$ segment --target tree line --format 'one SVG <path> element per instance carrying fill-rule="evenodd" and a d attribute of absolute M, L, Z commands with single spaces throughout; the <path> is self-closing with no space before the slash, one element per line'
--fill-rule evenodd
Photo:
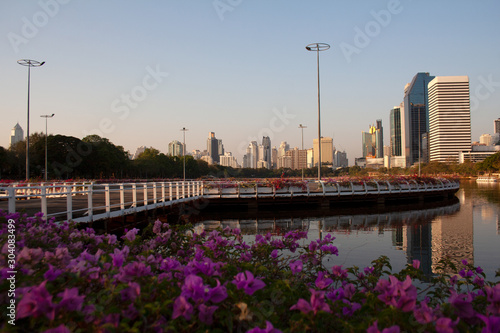
<path fill-rule="evenodd" d="M 186 178 L 191 179 L 203 177 L 230 178 L 261 178 L 284 177 L 302 177 L 302 170 L 282 169 L 251 169 L 247 168 L 239 169 L 217 165 L 209 165 L 204 161 L 195 159 L 190 155 L 183 157 L 166 155 L 154 148 L 148 148 L 136 158 L 132 160 L 122 146 L 117 146 L 108 140 L 97 135 L 90 135 L 80 139 L 72 136 L 56 135 L 50 135 L 46 138 L 44 133 L 35 133 L 30 136 L 30 179 L 43 179 L 45 170 L 45 142 L 47 138 L 47 170 L 49 179 L 160 179 L 183 178 L 185 157 Z M 466 162 L 461 164 L 454 162 L 445 163 L 433 162 L 421 164 L 420 173 L 425 174 L 452 174 L 464 176 L 475 176 L 485 173 L 500 172 L 500 152 L 479 163 Z M 6 149 L 0 146 L 0 179 L 13 179 L 18 180 L 25 179 L 26 167 L 26 142 L 22 141 Z M 417 167 L 407 168 L 383 168 L 376 170 L 355 166 L 344 168 L 335 169 L 325 166 L 321 169 L 322 177 L 331 177 L 347 175 L 358 176 L 365 176 L 375 172 L 387 174 L 414 174 L 418 172 Z M 308 178 L 317 177 L 317 167 L 304 169 L 304 176 Z"/>

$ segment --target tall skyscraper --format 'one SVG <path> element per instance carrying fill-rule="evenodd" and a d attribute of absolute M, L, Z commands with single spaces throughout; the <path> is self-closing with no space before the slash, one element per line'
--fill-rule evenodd
<path fill-rule="evenodd" d="M 383 150 L 383 135 L 382 120 L 377 120 L 375 125 L 370 126 L 369 132 L 362 132 L 362 147 L 363 157 L 383 158 L 384 155 Z"/>
<path fill-rule="evenodd" d="M 262 153 L 263 153 L 260 157 L 260 159 L 266 161 L 270 169 L 271 167 L 272 169 L 272 158 L 271 145 L 271 141 L 269 137 L 268 136 L 264 136 L 262 140 L 262 146 L 263 148 Z"/>
<path fill-rule="evenodd" d="M 246 153 L 244 157 L 243 167 L 246 168 L 256 168 L 258 167 L 259 155 L 259 147 L 256 141 L 251 141 L 248 146 L 246 150 Z"/>
<path fill-rule="evenodd" d="M 334 150 L 333 143 L 333 139 L 329 137 L 321 137 L 321 157 L 322 161 L 321 162 L 322 164 L 333 165 L 333 156 Z M 317 167 L 318 164 L 319 158 L 319 143 L 318 139 L 313 139 L 314 159 L 314 163 Z"/>
<path fill-rule="evenodd" d="M 23 130 L 19 124 L 18 122 L 11 131 L 10 145 L 12 146 L 21 141 L 24 139 L 24 134 Z"/>
<path fill-rule="evenodd" d="M 494 121 L 494 134 L 497 133 L 495 134 L 500 134 L 500 118 L 499 118 L 495 120 Z"/>
<path fill-rule="evenodd" d="M 287 152 L 290 148 L 289 145 L 286 141 L 282 141 L 278 149 L 277 157 L 279 158 L 280 157 L 285 156 L 286 150 Z"/>
<path fill-rule="evenodd" d="M 383 158 L 384 156 L 384 152 L 383 133 L 382 121 L 383 120 L 380 119 L 376 120 L 376 132 L 375 136 L 376 142 L 376 157 L 379 158 Z"/>
<path fill-rule="evenodd" d="M 173 156 L 183 156 L 185 151 L 185 146 L 180 142 L 176 140 L 172 141 L 168 144 L 168 155 Z"/>
<path fill-rule="evenodd" d="M 471 144 L 470 98 L 469 85 L 469 80 L 468 76 L 438 76 L 429 82 L 428 88 L 429 94 L 429 137 L 430 161 L 435 161 L 446 162 L 450 160 L 458 161 L 458 155 L 460 151 L 470 150 Z"/>
<path fill-rule="evenodd" d="M 395 106 L 390 112 L 390 144 L 391 156 L 403 156 L 402 143 L 402 125 L 401 116 L 404 111 L 404 107 L 400 106 Z"/>
<path fill-rule="evenodd" d="M 210 132 L 207 141 L 207 149 L 208 155 L 212 160 L 215 163 L 219 163 L 220 159 L 219 158 L 220 153 L 219 151 L 219 147 L 223 144 L 216 139 L 215 134 L 214 132 Z"/>
<path fill-rule="evenodd" d="M 423 133 L 427 133 L 429 129 L 428 83 L 436 77 L 430 75 L 426 72 L 420 72 L 415 75 L 410 83 L 405 86 L 404 93 L 404 111 L 405 115 L 402 118 L 404 122 L 404 129 L 402 133 L 405 137 L 403 149 L 403 155 L 408 157 L 408 161 L 410 165 L 422 160 L 421 153 L 422 142 L 421 141 Z"/>

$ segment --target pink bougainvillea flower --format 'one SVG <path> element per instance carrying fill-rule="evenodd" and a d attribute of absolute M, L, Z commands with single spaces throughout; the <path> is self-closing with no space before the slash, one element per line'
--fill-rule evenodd
<path fill-rule="evenodd" d="M 182 296 L 178 296 L 174 302 L 174 309 L 172 317 L 172 319 L 176 319 L 177 317 L 182 316 L 187 320 L 189 320 L 190 319 L 193 312 L 193 306 L 189 303 L 185 297 L 181 295 Z"/>
<path fill-rule="evenodd" d="M 386 328 L 381 331 L 378 328 L 378 322 L 377 320 L 369 327 L 368 328 L 366 332 L 369 333 L 400 333 L 400 329 L 399 326 L 395 325 L 388 328 Z"/>
<path fill-rule="evenodd" d="M 331 312 L 329 305 L 325 301 L 325 293 L 322 291 L 318 291 L 310 288 L 311 295 L 310 302 L 308 302 L 302 298 L 294 305 L 289 310 L 299 310 L 303 313 L 308 313 L 313 311 L 315 315 L 319 311 Z"/>
<path fill-rule="evenodd" d="M 134 228 L 129 231 L 123 236 L 122 235 L 122 239 L 125 239 L 131 242 L 133 242 L 135 240 L 136 236 L 140 229 Z"/>
<path fill-rule="evenodd" d="M 54 281 L 58 276 L 62 274 L 62 270 L 56 268 L 50 264 L 49 263 L 49 268 L 44 274 L 44 278 L 48 280 L 49 281 Z"/>
<path fill-rule="evenodd" d="M 238 273 L 235 277 L 235 279 L 231 282 L 236 285 L 238 289 L 244 289 L 245 293 L 249 295 L 251 295 L 256 291 L 265 287 L 266 284 L 261 280 L 257 278 L 254 278 L 254 276 L 251 272 L 247 271 L 243 272 L 245 273 Z"/>
<path fill-rule="evenodd" d="M 212 325 L 213 323 L 213 313 L 217 310 L 218 306 L 208 306 L 204 304 L 200 304 L 198 307 L 199 313 L 199 317 L 200 321 L 208 325 Z"/>
<path fill-rule="evenodd" d="M 125 245 L 122 250 L 120 250 L 116 248 L 114 249 L 114 253 L 110 255 L 112 259 L 113 266 L 116 267 L 121 267 L 123 264 L 125 259 L 128 255 L 130 251 L 128 247 L 128 246 Z"/>
<path fill-rule="evenodd" d="M 17 311 L 16 316 L 18 320 L 25 317 L 32 316 L 37 317 L 41 315 L 45 315 L 48 319 L 53 320 L 55 317 L 55 307 L 52 301 L 53 296 L 49 293 L 45 287 L 47 280 L 44 280 L 40 285 L 31 288 L 25 292 L 23 297 L 19 303 L 17 307 Z"/>
<path fill-rule="evenodd" d="M 324 252 L 332 254 L 338 256 L 338 248 L 336 246 L 330 245 L 322 245 L 320 249 Z"/>
<path fill-rule="evenodd" d="M 64 292 L 59 293 L 58 296 L 63 298 L 62 299 L 58 305 L 58 309 L 64 309 L 68 311 L 79 311 L 82 309 L 82 305 L 85 298 L 85 296 L 79 296 L 78 289 L 77 287 L 69 289 L 65 289 Z"/>
<path fill-rule="evenodd" d="M 291 270 L 293 274 L 296 274 L 301 272 L 303 268 L 303 264 L 301 260 L 297 260 L 295 261 L 291 261 L 289 265 Z"/>
<path fill-rule="evenodd" d="M 342 270 L 342 265 L 336 265 L 332 267 L 332 275 L 341 279 L 344 279 L 348 277 L 348 273 L 347 270 L 343 269 Z"/>
<path fill-rule="evenodd" d="M 71 331 L 63 324 L 62 324 L 58 326 L 58 327 L 46 330 L 42 333 L 71 333 Z"/>
<path fill-rule="evenodd" d="M 500 332 L 500 317 L 494 316 L 487 316 L 480 314 L 476 316 L 481 319 L 485 324 L 486 326 L 483 328 L 482 333 L 491 333 Z"/>
<path fill-rule="evenodd" d="M 435 327 L 437 333 L 452 333 L 456 332 L 455 327 L 458 322 L 461 318 L 457 318 L 455 322 L 451 319 L 446 317 L 442 317 L 438 319 L 437 319 Z"/>
<path fill-rule="evenodd" d="M 140 285 L 138 283 L 134 282 L 129 282 L 128 285 L 130 286 L 120 291 L 122 301 L 127 302 L 132 302 L 140 295 L 141 291 Z"/>
<path fill-rule="evenodd" d="M 283 332 L 278 329 L 274 328 L 272 324 L 268 321 L 266 321 L 266 328 L 262 329 L 258 327 L 256 327 L 246 332 L 249 333 L 281 333 Z"/>
<path fill-rule="evenodd" d="M 319 271 L 318 274 L 317 278 L 315 282 L 316 287 L 320 289 L 324 289 L 328 287 L 333 281 L 332 279 L 325 277 L 327 273 Z"/>
<path fill-rule="evenodd" d="M 414 309 L 413 313 L 415 318 L 419 323 L 424 325 L 429 323 L 435 320 L 435 317 L 433 313 L 432 309 L 429 308 L 426 302 L 421 302 L 420 307 L 415 309 Z"/>
<path fill-rule="evenodd" d="M 420 261 L 415 259 L 415 260 L 412 261 L 412 265 L 415 269 L 419 269 L 420 267 Z"/>

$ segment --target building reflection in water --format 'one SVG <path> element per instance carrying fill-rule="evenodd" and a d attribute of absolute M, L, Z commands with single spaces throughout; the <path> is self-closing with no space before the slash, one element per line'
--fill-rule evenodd
<path fill-rule="evenodd" d="M 274 235 L 282 235 L 291 230 L 307 230 L 309 241 L 320 238 L 324 232 L 328 232 L 339 238 L 350 235 L 354 237 L 360 233 L 364 235 L 369 234 L 382 236 L 389 235 L 392 248 L 405 252 L 407 264 L 416 259 L 421 262 L 421 268 L 426 275 L 436 274 L 436 267 L 441 259 L 448 257 L 457 264 L 464 258 L 473 264 L 473 239 L 472 208 L 470 204 L 461 205 L 457 198 L 446 205 L 425 209 L 415 209 L 403 211 L 397 211 L 357 214 L 352 211 L 341 210 L 338 215 L 331 216 L 332 210 L 325 216 L 307 216 L 307 213 L 283 219 L 285 213 L 261 212 L 248 217 L 248 213 L 227 213 L 222 216 L 207 216 L 205 220 L 196 224 L 198 230 L 212 230 L 219 227 L 239 228 L 243 234 L 248 236 L 257 234 L 270 233 Z M 366 250 L 373 261 L 381 254 L 371 250 Z M 325 263 L 327 267 L 333 265 Z M 343 241 L 349 242 L 352 238 Z"/>

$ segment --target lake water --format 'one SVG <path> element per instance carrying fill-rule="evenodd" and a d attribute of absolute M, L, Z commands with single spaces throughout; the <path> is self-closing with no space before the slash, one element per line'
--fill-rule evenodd
<path fill-rule="evenodd" d="M 453 200 L 415 205 L 392 206 L 383 208 L 378 207 L 333 208 L 328 211 L 285 211 L 252 213 L 246 212 L 226 212 L 202 214 L 196 219 L 198 228 L 211 229 L 218 227 L 240 228 L 247 241 L 252 241 L 257 233 L 263 234 L 270 232 L 275 235 L 281 235 L 290 230 L 299 229 L 308 231 L 308 239 L 312 240 L 324 237 L 325 233 L 331 233 L 336 238 L 333 244 L 339 248 L 339 256 L 330 256 L 323 261 L 326 266 L 341 265 L 345 267 L 357 266 L 363 268 L 370 265 L 371 261 L 382 255 L 389 256 L 394 273 L 398 271 L 416 259 L 420 260 L 422 268 L 426 274 L 432 274 L 441 259 L 448 257 L 457 264 L 463 259 L 484 269 L 488 280 L 495 280 L 495 271 L 500 268 L 500 183 L 490 184 L 477 184 L 473 181 L 462 181 L 460 189 Z"/>

